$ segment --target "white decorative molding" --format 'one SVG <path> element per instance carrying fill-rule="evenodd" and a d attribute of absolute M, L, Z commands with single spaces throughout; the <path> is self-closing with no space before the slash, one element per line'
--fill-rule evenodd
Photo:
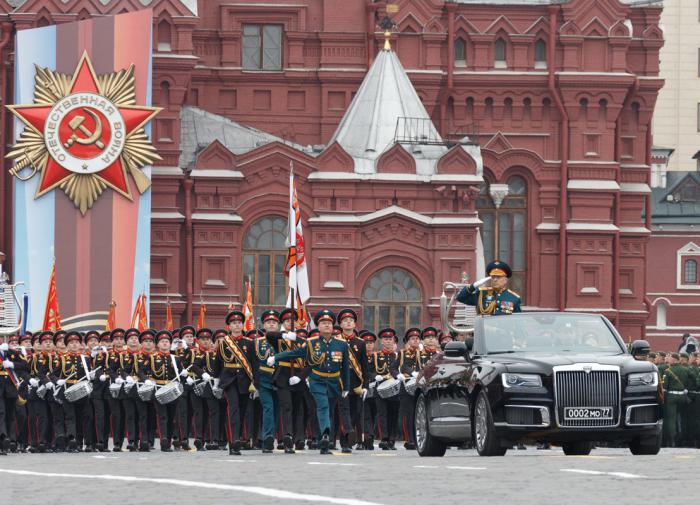
<path fill-rule="evenodd" d="M 499 208 L 505 198 L 508 194 L 509 188 L 507 184 L 489 184 L 489 193 L 497 209 Z"/>

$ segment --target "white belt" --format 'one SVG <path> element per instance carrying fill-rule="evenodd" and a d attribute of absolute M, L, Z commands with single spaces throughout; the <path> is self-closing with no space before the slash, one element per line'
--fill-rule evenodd
<path fill-rule="evenodd" d="M 678 395 L 684 395 L 687 393 L 684 391 L 666 391 L 667 394 Z"/>

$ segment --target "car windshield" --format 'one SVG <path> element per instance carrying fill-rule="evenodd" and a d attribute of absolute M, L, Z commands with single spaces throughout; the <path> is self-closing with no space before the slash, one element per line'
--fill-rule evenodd
<path fill-rule="evenodd" d="M 483 328 L 482 335 L 484 349 L 488 354 L 529 352 L 552 353 L 620 353 L 624 351 L 613 332 L 601 317 L 593 315 L 536 313 L 538 314 L 520 314 L 512 316 L 486 317 L 482 319 Z"/>

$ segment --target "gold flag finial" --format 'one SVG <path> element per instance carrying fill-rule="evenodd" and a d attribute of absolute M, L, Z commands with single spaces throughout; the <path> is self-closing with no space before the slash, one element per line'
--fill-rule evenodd
<path fill-rule="evenodd" d="M 384 33 L 385 40 L 383 49 L 386 51 L 391 51 L 391 42 L 390 44 L 391 32 L 387 29 Z"/>

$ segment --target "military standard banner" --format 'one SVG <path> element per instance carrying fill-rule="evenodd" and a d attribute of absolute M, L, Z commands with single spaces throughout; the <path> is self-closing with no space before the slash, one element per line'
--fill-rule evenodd
<path fill-rule="evenodd" d="M 52 270 L 55 260 L 55 287 L 64 329 L 105 328 L 112 301 L 116 303 L 113 313 L 114 324 L 123 327 L 129 323 L 133 309 L 141 294 L 148 291 L 150 271 L 150 166 L 159 156 L 150 141 L 150 121 L 159 111 L 151 105 L 151 74 L 152 10 L 143 11 L 21 31 L 16 36 L 15 90 L 14 105 L 8 107 L 15 117 L 15 143 L 8 153 L 13 162 L 14 188 L 14 278 L 25 282 L 29 293 L 28 330 L 38 330 L 42 325 Z"/>

